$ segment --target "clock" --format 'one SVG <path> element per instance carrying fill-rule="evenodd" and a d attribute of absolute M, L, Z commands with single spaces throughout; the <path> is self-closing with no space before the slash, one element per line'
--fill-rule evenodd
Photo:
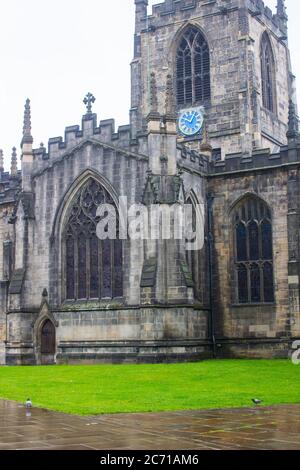
<path fill-rule="evenodd" d="M 180 113 L 178 123 L 178 127 L 180 132 L 185 136 L 193 136 L 197 134 L 201 131 L 204 121 L 204 113 L 202 108 L 190 108 L 192 109 L 182 110 Z"/>

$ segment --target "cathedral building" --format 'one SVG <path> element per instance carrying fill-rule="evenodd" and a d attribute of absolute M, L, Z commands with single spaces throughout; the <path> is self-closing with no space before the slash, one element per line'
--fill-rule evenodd
<path fill-rule="evenodd" d="M 12 149 L 11 172 L 4 171 L 2 151 L 0 162 L 0 364 L 21 364 L 188 361 L 206 358 L 250 357 L 263 358 L 288 357 L 293 341 L 300 338 L 299 277 L 300 183 L 300 155 L 295 80 L 292 71 L 288 43 L 287 13 L 284 0 L 278 0 L 275 13 L 260 0 L 167 0 L 153 6 L 149 16 L 147 0 L 135 0 L 136 13 L 131 97 L 130 124 L 115 129 L 114 120 L 99 120 L 93 110 L 95 98 L 89 93 L 83 101 L 87 108 L 80 125 L 66 127 L 64 137 L 50 138 L 47 147 L 33 148 L 30 101 L 26 100 L 21 148 L 21 171 L 18 170 L 16 148 Z M 203 206 L 203 243 L 197 250 L 187 250 L 187 239 L 156 239 L 121 237 L 121 219 L 117 218 L 115 239 L 100 239 L 97 233 L 100 204 L 110 204 L 119 215 L 120 197 L 128 205 L 159 206 L 190 205 L 194 214 Z"/>

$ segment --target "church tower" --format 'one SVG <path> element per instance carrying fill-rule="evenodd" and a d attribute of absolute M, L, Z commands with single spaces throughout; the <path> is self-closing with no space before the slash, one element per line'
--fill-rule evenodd
<path fill-rule="evenodd" d="M 205 124 L 203 128 L 213 149 L 214 160 L 222 159 L 229 154 L 251 155 L 254 150 L 266 148 L 273 152 L 286 143 L 289 102 L 290 95 L 296 103 L 294 76 L 292 75 L 287 34 L 287 14 L 284 0 L 278 0 L 276 14 L 260 0 L 219 0 L 215 1 L 199 0 L 167 0 L 152 7 L 152 14 L 147 14 L 148 0 L 136 0 L 136 23 L 134 47 L 134 59 L 132 63 L 132 102 L 131 115 L 132 135 L 134 139 L 146 129 L 146 119 L 150 109 L 151 72 L 156 74 L 158 97 L 158 111 L 163 114 L 165 103 L 165 85 L 168 74 L 173 78 L 174 97 L 173 102 L 174 110 L 179 117 L 185 111 L 183 126 L 179 131 L 181 138 L 197 151 L 204 132 L 199 132 L 195 122 L 192 129 L 188 129 L 196 110 L 203 114 Z"/>

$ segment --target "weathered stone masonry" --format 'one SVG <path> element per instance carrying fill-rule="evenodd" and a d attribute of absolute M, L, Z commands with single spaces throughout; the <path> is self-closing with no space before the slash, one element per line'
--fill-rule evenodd
<path fill-rule="evenodd" d="M 0 252 L 0 364 L 14 364 L 120 362 L 153 362 L 201 359 L 207 357 L 287 357 L 293 341 L 300 338 L 299 281 L 299 185 L 300 145 L 294 80 L 287 42 L 287 19 L 284 1 L 278 0 L 276 15 L 260 0 L 168 0 L 153 7 L 151 16 L 147 11 L 148 0 L 136 0 L 136 23 L 132 77 L 130 124 L 115 131 L 113 120 L 99 121 L 92 111 L 92 96 L 86 98 L 87 109 L 80 126 L 66 127 L 64 138 L 50 138 L 47 148 L 33 149 L 30 101 L 26 101 L 22 143 L 21 172 L 17 170 L 16 150 L 13 150 L 11 172 L 4 172 L 2 153 L 0 161 L 0 239 L 2 248 Z M 127 198 L 128 204 L 161 204 L 168 207 L 188 201 L 205 205 L 205 241 L 203 249 L 194 256 L 192 268 L 187 261 L 184 241 L 164 240 L 125 240 L 122 244 L 122 296 L 71 300 L 66 297 L 67 268 L 64 235 L 68 216 L 79 192 L 91 180 L 108 193 L 117 206 L 120 195 Z M 274 303 L 238 303 L 233 265 L 235 256 L 233 210 L 236 204 L 250 196 L 265 203 L 272 214 Z M 180 36 L 192 25 L 198 27 L 209 44 L 211 98 L 203 104 L 206 116 L 204 137 L 182 138 L 177 131 L 176 72 L 175 56 Z M 268 36 L 274 60 L 274 112 L 263 107 L 260 48 L 264 33 Z"/>

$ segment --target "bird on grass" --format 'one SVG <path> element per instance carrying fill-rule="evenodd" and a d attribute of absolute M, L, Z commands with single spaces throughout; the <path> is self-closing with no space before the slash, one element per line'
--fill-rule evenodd
<path fill-rule="evenodd" d="M 252 401 L 255 405 L 261 405 L 259 404 L 263 403 L 263 401 L 259 399 L 255 398 L 253 398 Z"/>
<path fill-rule="evenodd" d="M 30 398 L 29 397 L 26 401 L 25 405 L 27 409 L 33 408 L 32 407 L 32 402 Z"/>

